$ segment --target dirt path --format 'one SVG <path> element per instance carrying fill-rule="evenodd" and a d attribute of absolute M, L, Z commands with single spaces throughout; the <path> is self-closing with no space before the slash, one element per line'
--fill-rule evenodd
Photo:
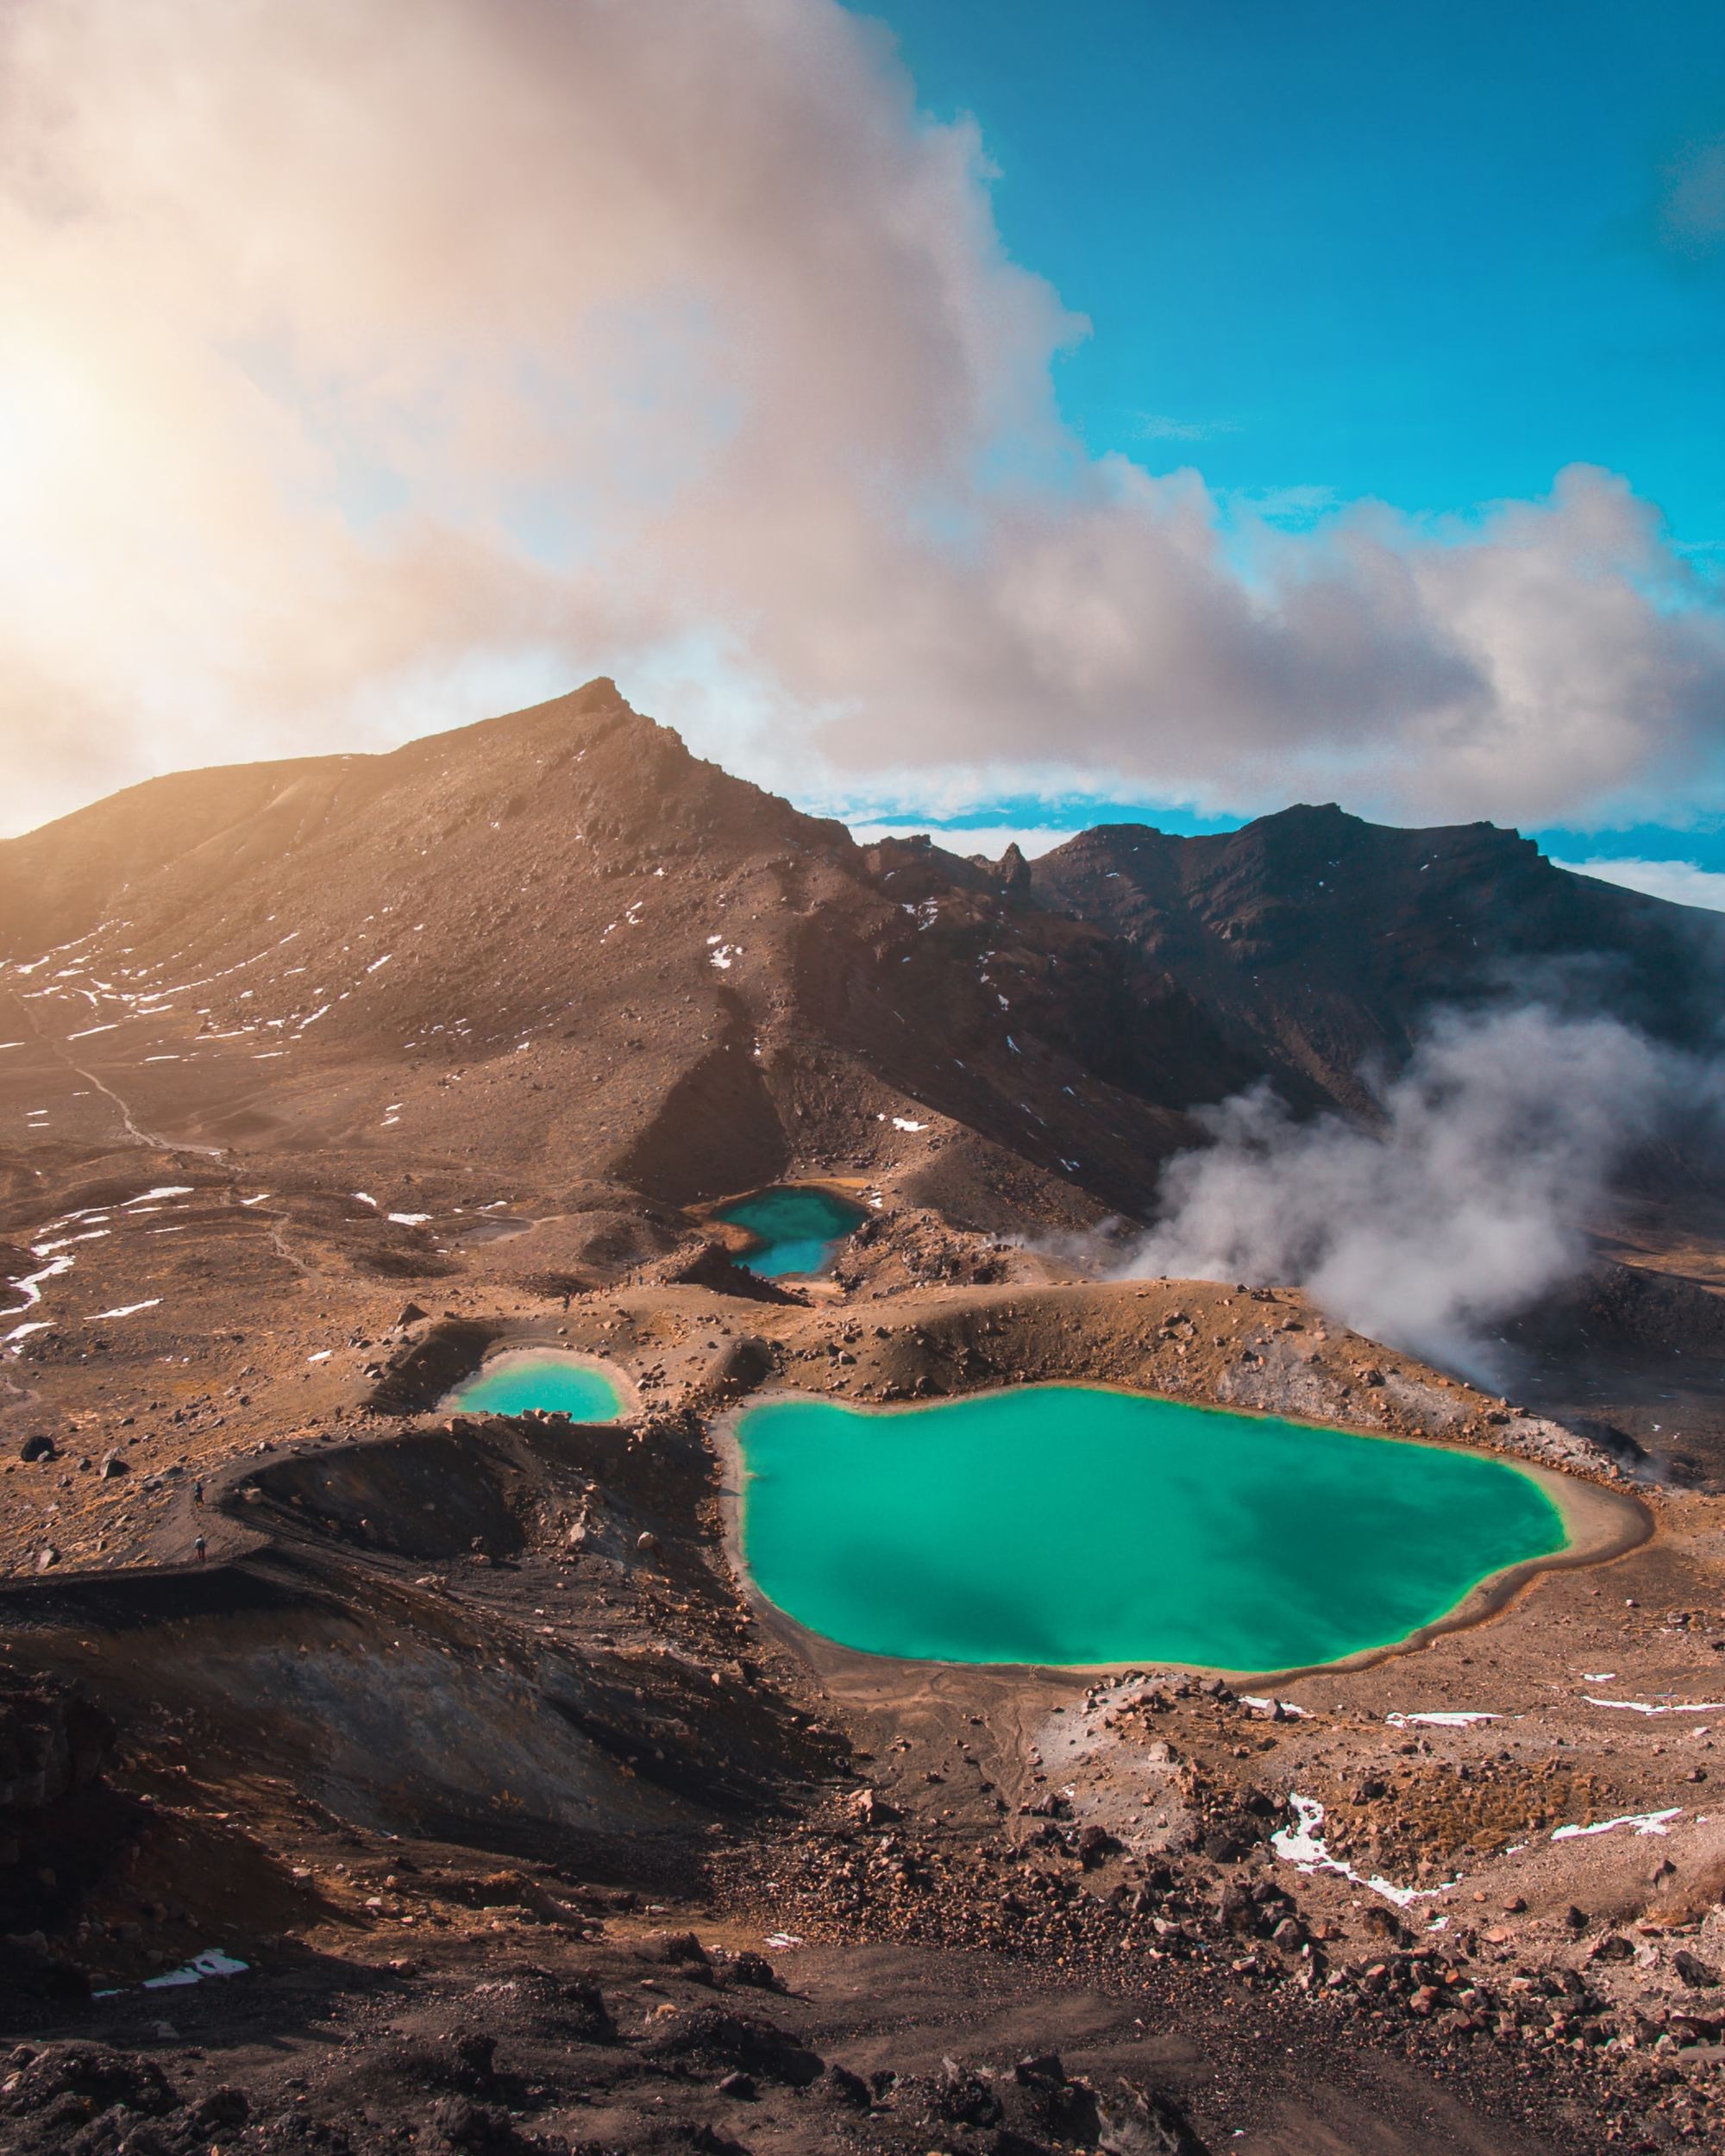
<path fill-rule="evenodd" d="M 44 1032 L 32 1012 L 27 1009 L 15 990 L 9 999 L 21 1020 L 37 1042 L 72 1073 L 107 1099 L 117 1111 L 126 1137 L 133 1143 L 160 1151 L 216 1159 L 224 1157 L 224 1148 L 194 1144 L 147 1130 L 137 1122 L 128 1102 L 95 1072 L 78 1062 L 60 1041 Z"/>

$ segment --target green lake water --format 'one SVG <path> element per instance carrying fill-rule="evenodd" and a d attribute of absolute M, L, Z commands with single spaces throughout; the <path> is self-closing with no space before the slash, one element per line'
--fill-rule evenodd
<path fill-rule="evenodd" d="M 828 1269 L 838 1244 L 866 1218 L 866 1208 L 820 1188 L 785 1186 L 756 1193 L 719 1208 L 713 1217 L 743 1227 L 757 1239 L 756 1246 L 738 1255 L 736 1261 L 743 1268 L 767 1279 L 818 1274 Z"/>
<path fill-rule="evenodd" d="M 762 1594 L 807 1628 L 844 1645 L 885 1655 L 982 1664 L 1189 1664 L 1239 1671 L 1292 1670 L 1391 1645 L 1453 1610 L 1476 1585 L 1515 1564 L 1565 1548 L 1559 1510 L 1534 1479 L 1489 1457 L 1096 1388 L 1040 1385 L 904 1410 L 870 1412 L 816 1398 L 779 1398 L 744 1410 L 736 1424 L 745 1468 L 742 1537 L 746 1564 Z"/>
<path fill-rule="evenodd" d="M 620 1416 L 624 1404 L 619 1388 L 609 1376 L 568 1353 L 554 1350 L 512 1351 L 494 1358 L 448 1396 L 444 1407 L 464 1413 L 520 1415 L 532 1409 L 562 1414 L 580 1422 L 609 1422 Z"/>

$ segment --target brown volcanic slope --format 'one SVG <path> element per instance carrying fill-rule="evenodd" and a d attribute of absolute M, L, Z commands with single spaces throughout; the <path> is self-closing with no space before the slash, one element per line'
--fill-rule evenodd
<path fill-rule="evenodd" d="M 845 833 L 704 763 L 600 681 L 565 699 L 375 757 L 338 757 L 154 780 L 0 849 L 0 891 L 9 1084 L 25 1116 L 82 1072 L 81 1105 L 60 1100 L 34 1133 L 89 1143 L 119 1118 L 176 1142 L 264 1155 L 313 1144 L 325 1157 L 461 1164 L 473 1158 L 555 1194 L 586 1181 L 618 1181 L 676 1205 L 840 1159 L 865 1170 L 896 1134 L 890 1117 L 952 1130 L 980 1172 L 957 1180 L 982 1204 L 991 1181 L 1044 1213 L 1074 1213 L 1057 1184 L 1075 1177 L 1119 1203 L 1183 1127 L 1175 1111 L 1210 1054 L 1201 1023 L 1174 997 L 1146 1012 L 1132 1000 L 1128 955 L 1102 931 L 1032 907 L 958 861 L 904 879 Z"/>
<path fill-rule="evenodd" d="M 983 1228 L 1144 1209 L 1159 1159 L 1191 1133 L 1182 1111 L 1269 1072 L 1298 1100 L 1364 1104 L 1355 1068 L 1367 1052 L 1402 1053 L 1417 1014 L 1434 999 L 1477 990 L 1509 962 L 1567 968 L 1660 1034 L 1696 1038 L 1721 941 L 1715 918 L 1568 875 L 1491 826 L 1424 832 L 1379 830 L 1330 809 L 1293 809 L 1224 838 L 1179 839 L 1129 825 L 1088 832 L 1028 872 L 1014 856 L 994 868 L 913 843 L 860 849 L 844 831 L 699 761 L 601 680 L 555 702 L 374 756 L 338 755 L 155 780 L 0 848 L 0 1020 L 5 1138 L 85 1147 L 122 1131 L 260 1158 L 305 1151 L 373 1181 L 484 1165 L 555 1200 L 596 1186 L 678 1206 L 789 1173 L 913 1171 L 902 1191 Z"/>

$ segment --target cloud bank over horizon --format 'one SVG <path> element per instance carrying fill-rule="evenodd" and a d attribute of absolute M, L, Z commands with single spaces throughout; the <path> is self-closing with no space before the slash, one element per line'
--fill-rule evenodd
<path fill-rule="evenodd" d="M 1095 786 L 1247 812 L 1311 797 L 1413 822 L 1593 820 L 1671 799 L 1724 806 L 1725 622 L 1718 596 L 1622 478 L 1576 465 L 1539 501 L 1496 504 L 1443 527 L 1363 503 L 1296 535 L 1222 511 L 1199 476 L 1088 455 L 1060 418 L 1053 363 L 1085 327 L 1000 246 L 976 130 L 930 122 L 879 29 L 829 0 L 741 0 L 720 11 L 641 0 L 297 0 L 53 1 L 0 21 L 0 230 L 9 279 L 0 334 L 0 428 L 11 511 L 0 531 L 0 718 L 16 829 L 153 771 L 237 758 L 387 744 L 608 673 L 707 752 L 802 797 L 948 799 Z"/>
<path fill-rule="evenodd" d="M 1725 874 L 1684 860 L 1647 860 L 1637 858 L 1592 858 L 1582 860 L 1559 860 L 1553 856 L 1555 866 L 1679 904 L 1715 911 L 1725 911 Z"/>

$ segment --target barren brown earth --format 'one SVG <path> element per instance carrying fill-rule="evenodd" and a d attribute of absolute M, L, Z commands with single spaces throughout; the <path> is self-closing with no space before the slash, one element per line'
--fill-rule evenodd
<path fill-rule="evenodd" d="M 1098 1222 L 1142 1205 L 1193 1104 L 1266 1072 L 1346 1105 L 1364 1026 L 1394 1040 L 1484 924 L 1505 947 L 1615 950 L 1670 1038 L 1690 1037 L 1696 917 L 1562 878 L 1507 834 L 1382 834 L 1320 811 L 1192 856 L 1162 841 L 1126 918 L 1105 918 L 1129 841 L 1106 833 L 1036 874 L 909 847 L 872 851 L 700 765 L 600 685 L 559 705 L 400 753 L 165 780 L 0 851 L 3 1349 L 0 1360 L 0 2002 L 16 2050 L 0 2069 L 0 2146 L 33 2151 L 488 2150 L 1534 2152 L 1717 2143 L 1725 2019 L 1725 1827 L 1709 1809 L 1725 1688 L 1716 1233 L 1704 1199 L 1643 1191 L 1603 1226 L 1595 1279 L 1525 1327 L 1523 1381 L 1503 1400 L 1347 1332 L 1291 1292 L 1107 1278 Z M 1601 1530 L 1590 1563 L 1544 1569 L 1406 1651 L 1270 1683 L 1153 1669 L 1095 1674 L 888 1663 L 812 1641 L 754 1595 L 727 1539 L 726 1414 L 774 1388 L 888 1403 L 1067 1377 L 1499 1451 L 1562 1476 Z M 714 1200 L 768 1180 L 827 1177 L 869 1206 L 829 1282 L 773 1288 L 739 1271 L 704 1225 Z M 451 1416 L 441 1401 L 491 1351 L 538 1341 L 602 1357 L 626 1380 L 633 1412 L 617 1427 Z M 1312 846 L 1375 891 L 1400 955 L 1327 937 Z M 1322 1009 L 1299 992 L 1311 950 L 1324 952 Z"/>

